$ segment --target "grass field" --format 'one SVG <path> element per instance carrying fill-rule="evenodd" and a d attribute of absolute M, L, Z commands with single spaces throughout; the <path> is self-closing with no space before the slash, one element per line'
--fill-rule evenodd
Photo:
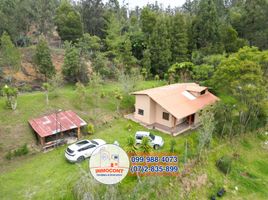
<path fill-rule="evenodd" d="M 267 197 L 268 177 L 267 166 L 268 162 L 267 155 L 267 150 L 260 148 L 261 139 L 251 136 L 246 136 L 241 142 L 231 143 L 224 141 L 220 144 L 219 141 L 214 140 L 212 149 L 208 156 L 207 162 L 196 166 L 190 178 L 194 179 L 201 174 L 208 174 L 207 184 L 203 185 L 199 188 L 193 188 L 189 194 L 189 199 L 205 199 L 211 194 L 216 192 L 220 187 L 224 186 L 227 190 L 227 194 L 225 199 L 264 199 Z M 80 174 L 80 168 L 88 169 L 87 160 L 81 164 L 71 164 L 65 161 L 64 156 L 64 151 L 65 147 L 61 147 L 48 153 L 39 153 L 36 155 L 26 156 L 22 162 L 11 170 L 0 175 L 0 181 L 1 185 L 0 189 L 1 199 L 72 199 L 72 188 Z M 96 134 L 88 138 L 101 138 L 110 143 L 117 139 L 123 147 L 126 142 L 126 137 L 132 134 L 137 130 L 145 129 L 138 124 L 122 119 L 118 119 L 98 130 Z M 233 167 L 230 175 L 225 176 L 215 167 L 215 163 L 218 158 L 225 154 L 232 155 L 235 152 L 241 156 L 233 162 Z M 180 157 L 183 157 L 185 140 L 192 140 L 194 144 L 197 142 L 197 131 L 190 134 L 185 134 L 175 138 L 177 143 L 176 148 Z M 138 183 L 136 178 L 129 177 L 119 184 L 119 190 L 122 195 L 134 193 L 134 188 Z M 169 152 L 169 144 L 171 136 L 154 131 L 154 133 L 163 137 L 166 142 L 164 148 L 160 150 L 164 152 Z M 160 177 L 161 186 L 164 187 L 163 183 L 168 182 L 183 187 L 176 178 Z M 130 131 L 126 130 L 126 123 L 132 123 L 134 128 Z M 173 190 L 174 194 L 180 193 L 181 188 L 177 188 Z M 178 199 L 174 197 L 170 195 L 168 199 Z M 234 189 L 238 186 L 238 192 Z M 249 174 L 244 177 L 243 173 Z M 152 197 L 154 193 L 150 190 Z M 157 199 L 156 197 L 151 199 Z"/>
<path fill-rule="evenodd" d="M 142 178 L 142 183 L 139 183 L 135 177 L 128 177 L 116 186 L 117 194 L 123 199 L 207 199 L 210 195 L 215 193 L 219 188 L 225 186 L 227 193 L 223 199 L 246 199 L 250 200 L 255 199 L 267 199 L 268 193 L 268 173 L 267 169 L 268 163 L 267 149 L 262 148 L 263 141 L 268 140 L 267 136 L 263 135 L 261 137 L 247 135 L 237 138 L 234 143 L 227 140 L 220 140 L 213 138 L 211 149 L 205 161 L 193 167 L 190 174 L 183 181 L 173 177 L 154 177 Z M 81 170 L 88 170 L 88 164 L 87 160 L 80 164 L 71 164 L 65 161 L 64 155 L 65 145 L 50 152 L 43 153 L 32 151 L 32 154 L 14 159 L 10 161 L 2 158 L 1 162 L 0 183 L 0 199 L 8 200 L 19 199 L 74 199 L 73 192 L 73 187 L 81 175 Z M 14 112 L 4 109 L 4 101 L 0 99 L 0 130 L 1 152 L 3 156 L 8 148 L 13 148 L 26 142 L 35 143 L 35 139 L 27 123 L 29 118 L 38 116 L 58 108 L 75 110 L 82 117 L 88 121 L 93 120 L 89 115 L 95 112 L 91 110 L 95 107 L 92 101 L 85 104 L 82 110 L 78 108 L 75 102 L 76 94 L 73 86 L 62 88 L 60 97 L 52 99 L 49 106 L 45 106 L 45 99 L 43 93 L 26 94 L 19 96 L 18 110 Z M 112 84 L 105 84 L 102 89 L 106 94 L 106 98 L 102 99 L 101 111 L 103 112 L 103 116 L 112 116 L 108 123 L 98 126 L 95 135 L 85 136 L 88 138 L 99 138 L 103 139 L 108 143 L 113 143 L 116 139 L 124 149 L 126 142 L 126 138 L 130 135 L 134 135 L 135 131 L 140 130 L 145 130 L 145 128 L 133 122 L 126 120 L 121 117 L 114 119 L 113 114 L 116 108 L 112 94 L 114 90 L 118 89 L 120 85 Z M 176 137 L 176 150 L 182 162 L 184 153 L 184 144 L 186 140 L 193 147 L 188 150 L 189 155 L 195 153 L 198 137 L 198 131 L 192 131 Z M 231 173 L 226 176 L 215 167 L 216 160 L 224 155 L 229 155 L 234 157 Z M 109 199 L 113 187 L 105 187 L 97 184 L 95 189 L 101 192 L 99 199 Z M 152 131 L 156 134 L 162 136 L 165 142 L 164 147 L 158 151 L 169 152 L 172 137 L 157 131 Z M 150 87 L 163 84 L 164 83 L 151 82 L 141 83 L 138 88 Z M 192 182 L 200 177 L 200 175 L 206 175 L 205 182 L 193 186 Z M 125 98 L 125 102 L 122 103 L 122 109 L 128 109 L 133 100 Z M 129 123 L 133 125 L 131 131 L 126 128 Z M 190 187 L 190 192 L 185 188 Z M 88 94 L 92 90 L 88 88 Z"/>
<path fill-rule="evenodd" d="M 13 150 L 26 143 L 30 146 L 35 146 L 36 140 L 27 120 L 50 113 L 54 113 L 57 109 L 68 110 L 72 110 L 74 111 L 85 120 L 96 125 L 100 125 L 104 122 L 113 120 L 115 116 L 116 106 L 116 100 L 114 96 L 115 91 L 121 90 L 121 85 L 117 83 L 107 82 L 100 87 L 100 92 L 105 94 L 105 98 L 99 98 L 99 102 L 95 101 L 94 90 L 87 86 L 86 99 L 82 104 L 77 98 L 77 94 L 75 90 L 75 86 L 66 86 L 60 89 L 57 97 L 52 96 L 50 99 L 49 105 L 46 105 L 45 94 L 41 92 L 22 94 L 18 95 L 18 105 L 17 110 L 13 111 L 5 108 L 5 99 L 0 97 L 0 169 L 4 167 L 2 162 L 4 156 L 9 150 Z M 164 82 L 158 81 L 142 81 L 137 84 L 136 89 L 140 89 L 149 88 L 165 84 Z M 135 97 L 125 94 L 120 107 L 123 111 L 129 109 L 133 106 L 134 98 Z"/>

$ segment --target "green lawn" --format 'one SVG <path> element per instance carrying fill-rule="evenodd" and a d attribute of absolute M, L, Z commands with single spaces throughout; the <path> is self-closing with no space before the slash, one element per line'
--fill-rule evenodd
<path fill-rule="evenodd" d="M 263 199 L 267 196 L 268 178 L 267 166 L 268 162 L 266 150 L 260 148 L 261 139 L 250 136 L 246 136 L 247 146 L 243 141 L 232 144 L 225 141 L 221 143 L 214 139 L 213 146 L 211 152 L 208 156 L 208 161 L 200 165 L 196 166 L 191 177 L 194 178 L 203 173 L 208 174 L 208 184 L 198 188 L 192 188 L 189 198 L 195 199 L 198 195 L 202 199 L 206 199 L 209 195 L 216 192 L 220 187 L 224 186 L 227 190 L 226 199 Z M 88 166 L 87 161 L 83 162 L 81 166 L 78 164 L 71 164 L 65 161 L 64 156 L 64 151 L 65 147 L 61 147 L 48 153 L 39 153 L 36 155 L 28 156 L 22 161 L 20 165 L 6 173 L 0 175 L 0 183 L 2 184 L 0 188 L 1 199 L 33 199 L 72 199 L 72 188 L 80 173 L 80 167 L 87 170 Z M 112 144 L 117 139 L 123 148 L 126 143 L 126 138 L 130 135 L 134 135 L 135 131 L 145 129 L 138 124 L 123 119 L 119 119 L 99 129 L 95 135 L 89 136 L 89 138 L 101 138 Z M 230 175 L 225 176 L 215 167 L 215 163 L 218 158 L 225 154 L 231 155 L 235 152 L 241 156 L 233 162 L 233 168 Z M 195 145 L 197 138 L 197 132 L 194 132 L 175 137 L 177 143 L 176 147 L 179 156 L 183 156 L 184 140 L 192 141 Z M 133 189 L 138 183 L 136 178 L 128 177 L 118 186 L 121 196 L 134 193 Z M 161 187 L 165 187 L 164 183 L 169 183 L 178 184 L 178 188 L 173 191 L 175 193 L 181 191 L 180 184 L 175 178 L 163 177 L 159 179 Z M 165 152 L 169 152 L 169 143 L 172 137 L 154 130 L 154 133 L 163 137 L 165 141 L 164 148 L 159 151 Z M 134 126 L 131 131 L 126 130 L 126 126 L 129 122 Z M 247 177 L 240 175 L 244 172 L 251 174 Z M 157 199 L 157 197 L 150 196 L 151 199 Z M 238 186 L 238 192 L 233 188 Z M 168 199 L 173 199 L 171 195 Z M 146 191 L 141 190 L 141 193 Z"/>
<path fill-rule="evenodd" d="M 113 120 L 116 115 L 116 100 L 114 96 L 115 91 L 121 90 L 120 84 L 112 82 L 105 82 L 100 88 L 100 92 L 105 94 L 104 98 L 99 98 L 98 102 L 95 101 L 96 97 L 92 88 L 87 87 L 86 98 L 85 102 L 80 102 L 77 98 L 77 94 L 75 90 L 75 86 L 66 86 L 60 89 L 56 98 L 55 95 L 51 94 L 49 105 L 46 105 L 45 97 L 44 93 L 40 92 L 21 94 L 18 97 L 18 103 L 17 110 L 13 111 L 5 108 L 5 99 L 0 97 L 0 170 L 3 166 L 3 157 L 9 150 L 13 150 L 26 143 L 30 146 L 35 146 L 36 140 L 27 120 L 54 112 L 59 109 L 66 110 L 72 110 L 88 122 L 93 123 L 96 125 L 100 125 L 104 122 Z M 165 84 L 163 81 L 142 81 L 137 83 L 136 90 L 154 87 Z M 134 103 L 134 97 L 127 94 L 125 94 L 120 107 L 123 111 L 131 108 Z"/>
<path fill-rule="evenodd" d="M 0 175 L 0 182 L 5 184 L 0 187 L 0 194 L 2 194 L 2 199 L 16 199 L 17 196 L 21 199 L 29 199 L 30 197 L 34 199 L 51 199 L 52 197 L 56 199 L 71 197 L 72 184 L 77 178 L 79 174 L 80 168 L 79 164 L 71 164 L 65 161 L 64 154 L 65 147 L 61 147 L 48 153 L 38 153 L 37 155 L 27 156 L 25 158 L 21 163 L 11 170 Z M 116 139 L 120 144 L 123 148 L 126 143 L 126 138 L 130 135 L 134 135 L 135 131 L 140 130 L 146 130 L 145 128 L 133 122 L 123 119 L 118 119 L 100 128 L 97 133 L 88 137 L 89 138 L 102 138 L 109 143 L 113 143 Z M 169 135 L 161 133 L 157 131 L 151 131 L 163 137 L 166 143 L 164 147 L 161 151 L 165 152 L 169 152 L 169 143 L 171 139 Z M 188 134 L 181 137 L 176 137 L 177 144 L 177 149 L 181 151 L 183 148 L 184 139 L 189 137 L 194 138 L 195 134 Z M 132 189 L 129 187 L 136 183 L 136 178 L 130 177 L 123 182 L 127 183 L 121 188 L 124 190 Z M 130 132 L 125 128 L 128 123 L 133 124 L 133 128 Z M 87 161 L 81 164 L 84 169 L 87 169 Z"/>

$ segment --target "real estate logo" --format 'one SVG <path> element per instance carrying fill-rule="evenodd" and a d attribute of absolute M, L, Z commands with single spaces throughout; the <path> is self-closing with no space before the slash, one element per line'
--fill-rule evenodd
<path fill-rule="evenodd" d="M 99 147 L 93 152 L 89 161 L 89 165 L 90 171 L 94 178 L 98 181 L 104 184 L 115 184 L 123 180 L 128 173 L 129 169 L 129 159 L 127 154 L 123 149 L 116 145 L 112 144 L 106 144 Z"/>

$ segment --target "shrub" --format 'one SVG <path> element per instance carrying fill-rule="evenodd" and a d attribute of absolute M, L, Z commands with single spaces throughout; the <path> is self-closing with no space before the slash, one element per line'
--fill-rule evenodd
<path fill-rule="evenodd" d="M 13 151 L 9 151 L 6 155 L 5 158 L 9 160 L 13 157 L 16 157 L 28 154 L 29 152 L 29 150 L 27 144 L 24 144 L 24 145 Z"/>
<path fill-rule="evenodd" d="M 126 128 L 128 131 L 132 131 L 131 130 L 133 127 L 133 125 L 129 123 L 130 124 L 127 124 Z"/>
<path fill-rule="evenodd" d="M 225 175 L 230 173 L 231 169 L 232 162 L 232 158 L 229 156 L 222 156 L 221 158 L 217 160 L 216 165 L 220 171 L 224 173 Z"/>
<path fill-rule="evenodd" d="M 19 88 L 20 91 L 25 92 L 31 92 L 32 90 L 31 86 L 28 84 L 26 84 L 22 86 Z"/>
<path fill-rule="evenodd" d="M 160 79 L 159 75 L 155 75 L 154 79 L 157 81 L 161 80 Z"/>
<path fill-rule="evenodd" d="M 104 98 L 106 96 L 104 92 L 102 92 L 100 96 L 102 98 Z"/>
<path fill-rule="evenodd" d="M 28 154 L 29 150 L 28 149 L 27 144 L 25 144 L 13 152 L 14 156 L 17 157 L 15 156 L 20 156 Z"/>
<path fill-rule="evenodd" d="M 173 152 L 171 153 L 176 152 L 175 145 L 176 147 L 176 143 L 175 139 L 172 139 L 170 142 L 170 152 Z"/>
<path fill-rule="evenodd" d="M 94 125 L 92 124 L 88 124 L 87 128 L 87 132 L 90 134 L 94 134 L 95 130 Z"/>
<path fill-rule="evenodd" d="M 7 160 L 11 160 L 12 156 L 13 156 L 12 151 L 9 151 L 5 156 L 5 157 Z"/>

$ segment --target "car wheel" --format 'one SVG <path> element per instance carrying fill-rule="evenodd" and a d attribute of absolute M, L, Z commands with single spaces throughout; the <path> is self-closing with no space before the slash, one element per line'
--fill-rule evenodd
<path fill-rule="evenodd" d="M 80 156 L 79 158 L 78 156 L 77 162 L 79 163 L 85 160 L 85 157 L 84 156 Z"/>
<path fill-rule="evenodd" d="M 160 148 L 160 146 L 158 145 L 154 145 L 154 149 L 156 150 Z"/>

